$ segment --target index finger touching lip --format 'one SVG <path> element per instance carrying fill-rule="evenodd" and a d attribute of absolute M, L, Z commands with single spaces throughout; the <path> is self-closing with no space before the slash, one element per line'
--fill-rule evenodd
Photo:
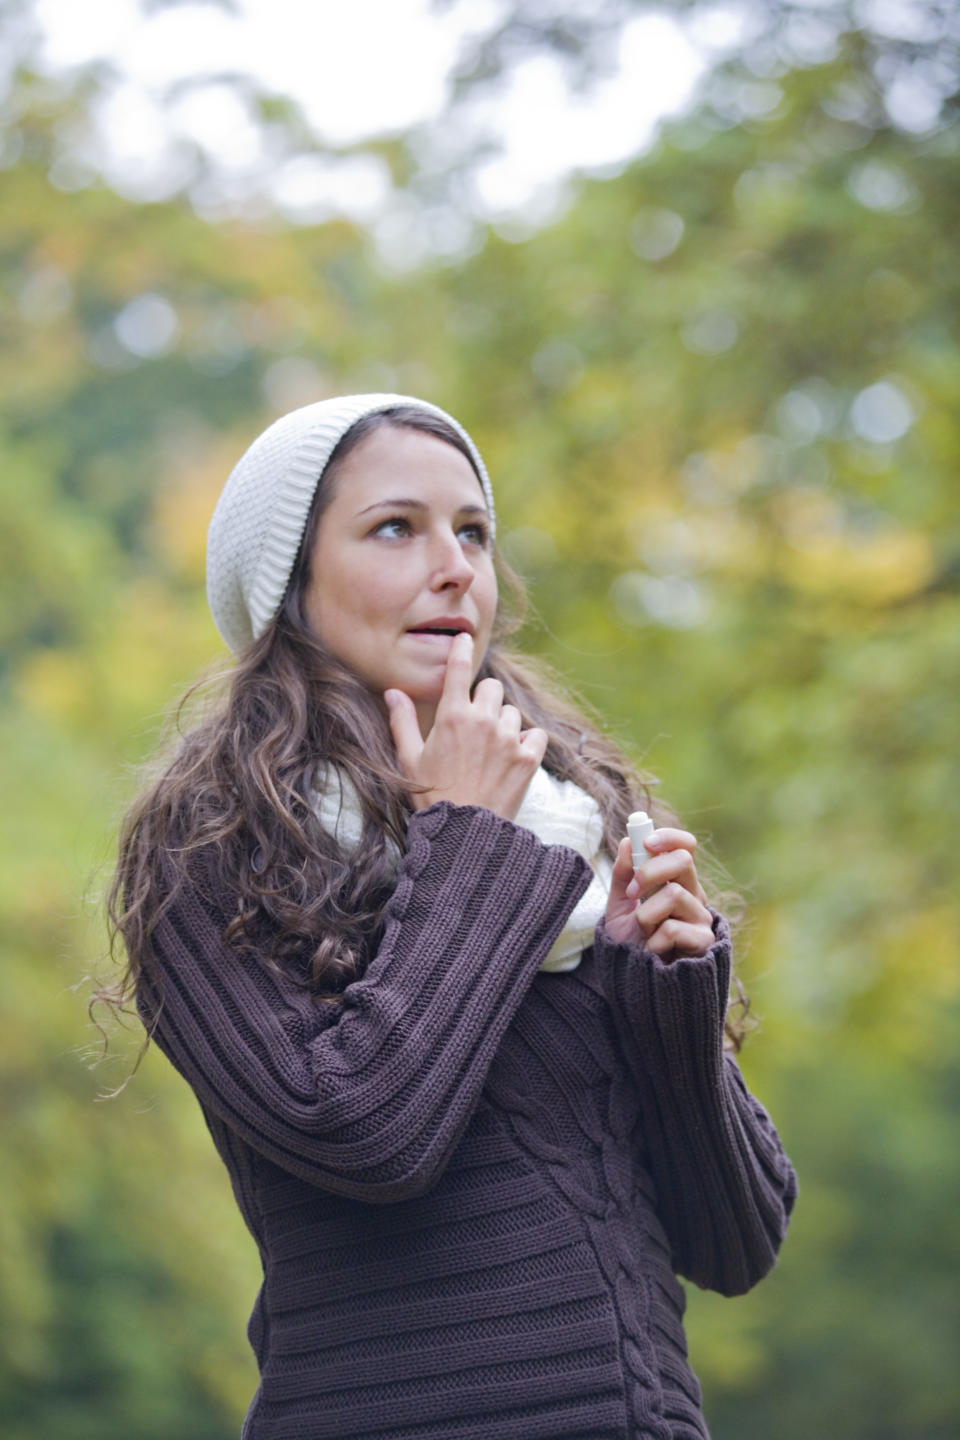
<path fill-rule="evenodd" d="M 465 630 L 455 636 L 449 650 L 444 678 L 443 697 L 463 699 L 469 700 L 471 683 L 473 676 L 473 662 L 474 644 L 473 637 Z"/>

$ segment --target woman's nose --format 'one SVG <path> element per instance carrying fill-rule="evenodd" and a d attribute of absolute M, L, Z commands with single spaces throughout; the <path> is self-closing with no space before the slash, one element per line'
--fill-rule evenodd
<path fill-rule="evenodd" d="M 437 536 L 431 548 L 431 586 L 435 589 L 442 589 L 452 586 L 465 591 L 474 579 L 474 570 L 456 534 L 451 531 L 446 534 Z"/>

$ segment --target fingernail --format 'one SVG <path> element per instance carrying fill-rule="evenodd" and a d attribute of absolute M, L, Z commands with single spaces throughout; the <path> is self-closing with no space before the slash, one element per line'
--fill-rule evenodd
<path fill-rule="evenodd" d="M 388 709 L 394 708 L 398 700 L 399 696 L 397 690 L 386 690 L 384 693 L 384 699 Z"/>

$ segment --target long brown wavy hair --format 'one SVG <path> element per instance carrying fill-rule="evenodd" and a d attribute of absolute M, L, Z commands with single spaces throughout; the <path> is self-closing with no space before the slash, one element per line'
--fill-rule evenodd
<path fill-rule="evenodd" d="M 395 847 L 405 850 L 407 821 L 413 809 L 409 782 L 399 770 L 384 702 L 322 644 L 304 617 L 314 535 L 332 495 L 342 459 L 376 427 L 392 426 L 423 431 L 452 445 L 475 467 L 463 439 L 442 419 L 411 406 L 401 406 L 362 418 L 341 438 L 319 481 L 279 615 L 224 676 L 192 686 L 177 709 L 177 736 L 122 822 L 117 867 L 107 901 L 112 952 L 121 940 L 127 959 L 120 979 L 95 987 L 90 1003 L 127 1013 L 150 966 L 151 932 L 202 856 L 206 881 L 229 900 L 225 939 L 308 988 L 320 1001 L 331 1000 L 362 972 L 378 944 L 386 903 L 395 884 Z M 496 677 L 527 727 L 542 727 L 549 738 L 543 765 L 558 778 L 573 781 L 597 800 L 603 819 L 605 848 L 614 855 L 632 810 L 645 807 L 659 824 L 676 823 L 673 813 L 652 793 L 653 777 L 640 773 L 616 744 L 567 696 L 546 667 L 512 651 L 505 641 L 523 624 L 526 592 L 501 553 L 494 551 L 501 592 L 493 634 L 477 678 Z M 363 834 L 355 853 L 347 856 L 316 816 L 315 790 L 324 766 L 332 766 L 353 783 L 362 810 Z M 729 1042 L 739 1050 L 747 1008 L 742 993 L 725 1025 Z M 183 718 L 199 700 L 203 714 L 183 731 Z"/>

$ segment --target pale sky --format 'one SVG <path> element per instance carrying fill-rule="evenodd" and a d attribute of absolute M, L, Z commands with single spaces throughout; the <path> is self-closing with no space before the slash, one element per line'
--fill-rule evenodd
<path fill-rule="evenodd" d="M 401 130 L 437 116 L 447 92 L 447 76 L 464 36 L 487 27 L 500 11 L 500 0 L 464 0 L 439 15 L 423 0 L 234 0 L 234 15 L 213 4 L 183 4 L 144 18 L 135 0 L 32 0 L 32 11 L 43 34 L 43 64 L 56 71 L 103 57 L 114 61 L 121 79 L 97 112 L 96 162 L 115 186 L 135 199 L 164 198 L 183 177 L 175 139 L 188 136 L 217 158 L 219 192 L 206 198 L 212 213 L 260 187 L 294 220 L 320 220 L 337 211 L 374 225 L 391 208 L 385 167 L 372 156 L 341 160 L 316 154 L 271 158 L 269 137 L 251 118 L 236 86 L 214 82 L 188 88 L 174 108 L 162 106 L 161 95 L 173 82 L 211 75 L 253 75 L 262 88 L 299 100 L 319 141 L 338 146 Z M 504 92 L 464 113 L 457 125 L 484 127 L 503 142 L 503 154 L 483 166 L 475 178 L 475 210 L 488 217 L 549 211 L 564 177 L 574 168 L 604 168 L 624 161 L 648 144 L 658 119 L 685 106 L 704 67 L 702 53 L 672 19 L 652 15 L 635 18 L 623 31 L 619 73 L 585 99 L 570 99 L 555 65 L 543 56 L 523 64 Z M 438 142 L 456 150 L 460 136 L 451 125 Z M 717 43 L 715 35 L 697 34 L 698 42 Z"/>

